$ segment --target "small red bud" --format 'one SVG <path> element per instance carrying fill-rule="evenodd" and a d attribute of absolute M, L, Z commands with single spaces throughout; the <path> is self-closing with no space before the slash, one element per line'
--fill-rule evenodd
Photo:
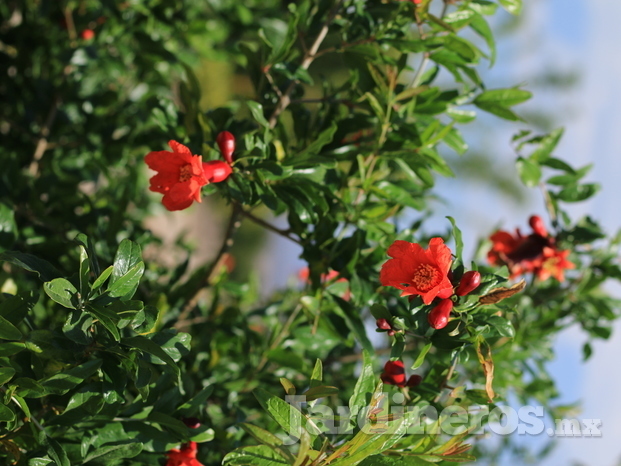
<path fill-rule="evenodd" d="M 385 365 L 383 372 L 381 375 L 381 380 L 387 384 L 396 385 L 401 387 L 405 386 L 406 381 L 405 374 L 405 370 L 403 362 L 399 360 L 395 361 L 388 360 Z"/>
<path fill-rule="evenodd" d="M 536 234 L 545 238 L 548 237 L 548 232 L 543 221 L 541 217 L 536 215 L 534 215 L 529 218 L 529 224 L 533 230 L 535 234 Z"/>
<path fill-rule="evenodd" d="M 95 34 L 95 32 L 91 29 L 86 29 L 82 31 L 80 35 L 83 40 L 90 40 L 94 38 Z"/>
<path fill-rule="evenodd" d="M 468 271 L 463 275 L 459 284 L 455 292 L 456 295 L 460 296 L 464 296 L 468 294 L 474 290 L 480 285 L 481 281 L 481 274 L 476 271 Z"/>
<path fill-rule="evenodd" d="M 227 131 L 223 131 L 218 134 L 216 141 L 224 159 L 225 159 L 228 164 L 233 164 L 233 152 L 235 151 L 236 143 L 235 137 L 231 133 Z"/>
<path fill-rule="evenodd" d="M 205 175 L 209 182 L 214 183 L 225 181 L 232 172 L 232 169 L 229 164 L 219 160 L 213 161 L 203 162 L 203 167 Z"/>
<path fill-rule="evenodd" d="M 386 330 L 392 330 L 392 328 L 390 324 L 386 319 L 382 318 L 376 320 L 376 324 L 379 329 Z"/>
<path fill-rule="evenodd" d="M 391 329 L 391 331 L 390 329 L 387 333 L 388 336 L 394 336 L 396 332 L 395 331 Z"/>
<path fill-rule="evenodd" d="M 431 327 L 435 329 L 441 329 L 445 327 L 448 323 L 449 315 L 453 308 L 453 301 L 450 299 L 444 299 L 431 310 L 428 316 L 428 321 Z"/>
<path fill-rule="evenodd" d="M 419 385 L 422 381 L 422 376 L 421 376 L 417 374 L 412 374 L 409 378 L 406 384 L 406 386 L 411 387 L 415 387 Z"/>

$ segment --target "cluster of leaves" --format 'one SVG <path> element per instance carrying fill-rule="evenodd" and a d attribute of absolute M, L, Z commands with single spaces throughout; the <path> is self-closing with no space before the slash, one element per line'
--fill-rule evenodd
<path fill-rule="evenodd" d="M 503 8 L 517 14 L 522 2 L 476 0 L 415 2 L 344 0 L 185 3 L 152 0 L 147 7 L 138 2 L 19 2 L 0 5 L 0 59 L 11 72 L 0 80 L 0 121 L 6 165 L 0 186 L 0 372 L 1 396 L 0 459 L 19 464 L 163 464 L 165 451 L 191 440 L 201 443 L 198 458 L 206 464 L 254 465 L 381 465 L 473 460 L 465 441 L 478 435 L 475 418 L 450 439 L 432 428 L 448 421 L 442 415 L 420 431 L 411 412 L 387 413 L 388 395 L 403 395 L 395 404 L 409 408 L 472 408 L 516 394 L 521 401 L 549 405 L 557 393 L 545 369 L 555 334 L 578 321 L 593 338 L 607 338 L 619 303 L 600 289 L 607 278 L 621 279 L 615 246 L 589 217 L 574 223 L 561 207 L 593 196 L 597 187 L 581 182 L 588 169 L 574 169 L 552 154 L 562 132 L 537 137 L 523 132 L 516 139 L 518 172 L 527 187 L 540 185 L 545 170 L 554 170 L 545 193 L 557 239 L 579 267 L 565 283 L 532 281 L 524 288 L 510 285 L 508 270 L 472 264 L 482 275 L 482 286 L 457 301 L 452 321 L 442 330 L 431 329 L 426 316 L 431 307 L 379 286 L 378 273 L 388 247 L 397 239 L 426 243 L 421 230 L 437 176 L 454 176 L 442 155 L 442 144 L 461 155 L 468 150 L 458 126 L 476 120 L 476 108 L 513 121 L 521 119 L 512 107 L 530 98 L 530 92 L 517 88 L 487 90 L 476 69 L 482 60 L 494 61 L 496 46 L 486 18 Z M 237 136 L 234 171 L 226 182 L 205 186 L 204 194 L 216 194 L 230 205 L 231 218 L 215 261 L 189 269 L 190 250 L 172 269 L 142 257 L 142 249 L 162 244 L 141 222 L 156 198 L 147 195 L 143 155 L 176 138 L 207 159 L 219 157 L 212 148 L 217 134 L 225 129 Z M 223 265 L 242 218 L 298 244 L 309 267 L 309 280 L 265 297 L 255 279 L 239 281 Z M 213 54 L 234 62 L 253 87 L 252 98 L 232 98 L 226 106 L 203 110 L 199 103 L 205 86 L 179 58 L 190 57 L 183 40 L 213 44 Z M 403 394 L 379 383 L 380 368 L 387 358 L 411 360 L 424 381 Z M 350 407 L 338 420 L 345 428 L 337 433 L 315 422 L 313 412 L 320 407 Z M 465 270 L 461 233 L 451 219 L 454 242 L 453 281 L 457 283 Z M 386 319 L 396 331 L 379 346 L 366 329 L 376 319 Z M 280 229 L 259 218 L 264 210 L 286 217 L 289 226 Z M 275 432 L 293 433 L 292 419 L 300 422 L 299 443 L 289 446 Z M 306 396 L 307 406 L 293 406 L 281 394 Z M 191 430 L 181 420 L 197 416 L 202 426 Z M 80 30 L 93 29 L 94 39 L 81 39 Z M 410 225 L 402 225 L 413 212 L 421 218 Z"/>

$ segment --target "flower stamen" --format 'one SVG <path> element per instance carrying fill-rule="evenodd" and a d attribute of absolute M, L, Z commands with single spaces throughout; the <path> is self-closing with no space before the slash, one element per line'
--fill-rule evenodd
<path fill-rule="evenodd" d="M 191 179 L 193 175 L 192 171 L 192 167 L 190 164 L 186 164 L 180 168 L 179 175 L 179 182 L 183 183 Z"/>
<path fill-rule="evenodd" d="M 438 282 L 439 276 L 439 272 L 436 267 L 429 264 L 420 264 L 414 273 L 412 280 L 412 282 L 416 288 L 424 292 L 428 291 Z"/>

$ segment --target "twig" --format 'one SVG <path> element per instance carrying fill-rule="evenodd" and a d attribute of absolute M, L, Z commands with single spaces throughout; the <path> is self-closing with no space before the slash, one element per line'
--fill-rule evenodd
<path fill-rule="evenodd" d="M 264 354 L 260 362 L 257 367 L 255 372 L 258 372 L 264 367 L 268 360 L 266 353 L 278 347 L 282 341 L 288 333 L 291 326 L 293 322 L 299 313 L 302 307 L 299 303 L 291 314 L 278 334 L 268 349 Z"/>
<path fill-rule="evenodd" d="M 49 135 L 51 127 L 56 117 L 58 108 L 62 101 L 60 95 L 56 95 L 53 103 L 48 113 L 45 123 L 41 129 L 39 138 L 36 145 L 35 151 L 32 158 L 33 159 L 29 167 L 29 173 L 33 176 L 37 175 L 39 168 L 39 162 L 45 152 L 49 147 L 47 139 Z"/>
<path fill-rule="evenodd" d="M 230 250 L 234 242 L 233 236 L 241 224 L 240 217 L 242 209 L 238 203 L 234 203 L 228 226 L 221 246 L 216 257 L 209 268 L 206 272 L 203 279 L 198 286 L 196 291 L 192 297 L 184 307 L 173 327 L 177 329 L 187 326 L 188 323 L 187 318 L 190 313 L 196 306 L 203 288 L 211 282 L 215 273 L 220 270 L 226 253 Z"/>
<path fill-rule="evenodd" d="M 291 236 L 289 230 L 285 230 L 278 228 L 271 224 L 255 216 L 250 212 L 242 209 L 240 211 L 241 215 L 242 215 L 263 227 L 300 245 L 302 244 L 301 240 Z"/>
<path fill-rule="evenodd" d="M 305 54 L 304 58 L 299 68 L 307 71 L 311 64 L 317 56 L 318 49 L 327 35 L 330 25 L 336 16 L 344 0 L 338 0 L 326 20 L 323 26 L 312 45 Z M 275 128 L 279 116 L 288 106 L 291 102 L 291 94 L 298 82 L 297 80 L 293 80 L 282 95 L 277 104 L 269 120 L 269 128 Z"/>
<path fill-rule="evenodd" d="M 356 41 L 349 43 L 342 44 L 339 46 L 328 47 L 320 51 L 315 54 L 315 59 L 325 54 L 333 52 L 338 52 L 342 51 L 347 48 L 365 44 L 373 42 L 376 40 L 375 36 L 373 36 L 364 39 L 360 39 Z"/>
<path fill-rule="evenodd" d="M 458 352 L 453 358 L 448 372 L 445 378 L 440 387 L 440 392 L 433 401 L 436 403 L 440 400 L 442 393 L 441 393 L 444 388 L 447 388 L 447 384 L 450 379 L 452 376 L 456 367 L 459 356 Z"/>

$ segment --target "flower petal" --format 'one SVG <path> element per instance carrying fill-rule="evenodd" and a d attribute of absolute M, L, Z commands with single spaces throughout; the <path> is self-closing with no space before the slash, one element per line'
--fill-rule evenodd
<path fill-rule="evenodd" d="M 171 139 L 168 143 L 171 148 L 175 153 L 182 154 L 190 155 L 191 156 L 192 154 L 189 148 L 182 144 L 176 141 L 172 140 Z"/>

